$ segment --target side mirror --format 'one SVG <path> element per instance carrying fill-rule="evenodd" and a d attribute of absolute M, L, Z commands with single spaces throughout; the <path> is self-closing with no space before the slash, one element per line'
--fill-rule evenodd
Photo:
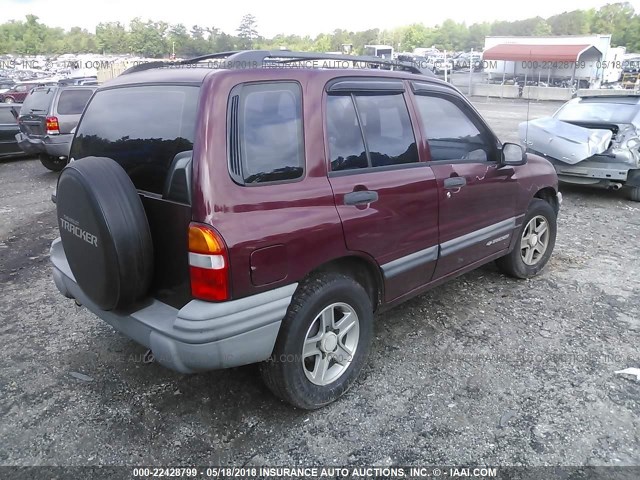
<path fill-rule="evenodd" d="M 527 158 L 526 153 L 523 147 L 517 144 L 513 143 L 504 143 L 502 147 L 501 156 L 501 166 L 518 166 L 523 165 L 527 163 Z"/>

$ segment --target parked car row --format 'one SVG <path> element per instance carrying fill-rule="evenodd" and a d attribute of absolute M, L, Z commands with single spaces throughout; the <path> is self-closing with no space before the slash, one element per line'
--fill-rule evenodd
<path fill-rule="evenodd" d="M 45 167 L 53 171 L 59 171 L 67 164 L 74 129 L 89 99 L 97 87 L 93 86 L 42 86 L 34 88 L 26 98 L 21 108 L 18 123 L 20 131 L 16 136 L 18 144 L 23 151 L 32 155 L 38 155 L 41 162 Z"/>
<path fill-rule="evenodd" d="M 98 86 L 82 85 L 62 86 L 61 85 L 36 86 L 26 93 L 23 104 L 0 103 L 0 121 L 1 137 L 0 156 L 20 155 L 22 154 L 37 155 L 44 167 L 53 171 L 59 171 L 68 163 L 73 131 L 89 99 Z"/>
<path fill-rule="evenodd" d="M 42 79 L 25 82 L 17 83 L 10 79 L 0 80 L 0 103 L 22 103 L 30 91 L 35 87 L 42 86 L 91 85 L 98 85 L 97 77 L 80 77 L 78 78 L 67 78 L 58 80 L 50 79 Z"/>

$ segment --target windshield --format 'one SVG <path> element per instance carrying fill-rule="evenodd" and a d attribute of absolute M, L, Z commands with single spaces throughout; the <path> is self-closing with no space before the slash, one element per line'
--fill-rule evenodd
<path fill-rule="evenodd" d="M 632 123 L 639 110 L 637 105 L 616 103 L 594 102 L 582 102 L 578 103 L 569 103 L 562 107 L 555 117 L 559 120 L 570 122 L 607 122 L 621 124 L 627 124 Z"/>
<path fill-rule="evenodd" d="M 195 132 L 196 112 L 199 91 L 198 87 L 163 85 L 159 86 L 136 86 L 111 89 L 97 92 L 90 101 L 80 122 L 71 149 L 71 158 L 77 160 L 89 156 L 109 157 L 125 168 L 137 189 L 155 193 L 162 193 L 166 175 L 173 160 L 179 153 L 192 150 Z"/>

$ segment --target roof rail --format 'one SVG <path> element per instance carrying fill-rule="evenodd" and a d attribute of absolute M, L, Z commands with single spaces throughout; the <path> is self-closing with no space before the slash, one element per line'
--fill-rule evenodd
<path fill-rule="evenodd" d="M 134 66 L 124 71 L 122 75 L 155 68 L 161 68 L 166 66 L 194 64 L 208 60 L 225 59 L 216 66 L 223 68 L 237 69 L 246 68 L 255 68 L 274 67 L 280 64 L 287 64 L 301 61 L 328 60 L 347 62 L 354 64 L 361 63 L 386 67 L 394 70 L 398 70 L 435 77 L 431 70 L 421 68 L 412 62 L 393 60 L 370 56 L 359 56 L 339 54 L 329 54 L 317 52 L 303 52 L 284 50 L 243 50 L 208 54 L 177 62 L 169 62 L 161 61 L 145 63 Z"/>
<path fill-rule="evenodd" d="M 159 61 L 153 61 L 155 62 L 141 63 L 130 67 L 122 72 L 121 75 L 123 75 L 137 72 L 155 68 L 159 68 L 171 64 L 171 62 Z"/>
<path fill-rule="evenodd" d="M 387 59 L 371 56 L 360 56 L 340 54 L 332 54 L 316 52 L 304 52 L 284 50 L 249 50 L 237 52 L 227 57 L 227 61 L 232 68 L 247 68 L 255 65 L 261 67 L 265 67 L 271 60 L 275 66 L 279 63 L 284 64 L 307 60 L 325 60 L 344 61 L 354 63 L 363 63 L 389 67 L 393 69 L 405 71 L 418 74 L 433 74 L 430 70 L 420 68 L 414 63 Z"/>

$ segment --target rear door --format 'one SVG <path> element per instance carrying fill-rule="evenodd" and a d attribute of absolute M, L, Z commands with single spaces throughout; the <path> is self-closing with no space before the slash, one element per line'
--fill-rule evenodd
<path fill-rule="evenodd" d="M 428 141 L 431 159 L 431 167 L 437 180 L 438 187 L 440 256 L 433 279 L 439 278 L 483 260 L 508 248 L 515 225 L 517 185 L 514 167 L 499 167 L 500 144 L 481 118 L 469 104 L 459 96 L 427 85 L 414 86 L 414 98 L 424 135 Z"/>
<path fill-rule="evenodd" d="M 46 133 L 46 118 L 49 114 L 53 100 L 57 91 L 57 87 L 37 87 L 27 96 L 20 110 L 19 125 L 21 132 L 31 137 L 43 137 Z"/>
<path fill-rule="evenodd" d="M 62 88 L 57 99 L 54 111 L 55 115 L 58 119 L 60 131 L 61 134 L 68 134 L 77 124 L 84 109 L 92 95 L 95 89 L 87 87 Z"/>
<path fill-rule="evenodd" d="M 17 145 L 15 137 L 18 131 L 17 123 L 12 113 L 10 108 L 3 106 L 0 109 L 0 156 L 18 153 L 21 151 Z"/>
<path fill-rule="evenodd" d="M 195 134 L 199 86 L 160 84 L 161 85 L 133 85 L 101 90 L 92 97 L 79 124 L 71 147 L 70 158 L 76 161 L 88 156 L 107 157 L 117 162 L 126 172 L 139 192 L 147 217 L 154 245 L 154 276 L 152 288 L 153 295 L 162 301 L 178 308 L 184 305 L 190 298 L 187 235 L 191 214 L 190 168 Z"/>
<path fill-rule="evenodd" d="M 329 84 L 326 99 L 326 140 L 330 183 L 333 190 L 335 202 L 343 227 L 347 249 L 369 255 L 379 264 L 385 277 L 385 301 L 390 301 L 428 282 L 431 278 L 437 257 L 438 230 L 437 225 L 438 203 L 435 177 L 428 165 L 420 160 L 413 128 L 414 119 L 407 105 L 404 83 L 400 80 L 358 78 L 357 80 L 341 79 Z"/>

